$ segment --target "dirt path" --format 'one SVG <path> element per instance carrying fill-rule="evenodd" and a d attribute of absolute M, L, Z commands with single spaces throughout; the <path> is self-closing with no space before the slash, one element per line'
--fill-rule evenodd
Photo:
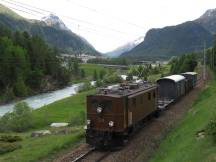
<path fill-rule="evenodd" d="M 160 142 L 171 128 L 173 128 L 176 124 L 176 123 L 180 121 L 186 112 L 190 110 L 192 104 L 197 97 L 199 92 L 203 89 L 205 85 L 203 81 L 201 79 L 200 81 L 196 88 L 194 89 L 175 104 L 171 106 L 168 110 L 164 111 L 159 118 L 155 118 L 149 121 L 146 125 L 138 134 L 133 137 L 129 144 L 125 146 L 122 150 L 115 152 L 114 152 L 107 157 L 107 158 L 102 161 L 107 162 L 127 162 L 131 161 L 134 162 L 138 162 L 142 161 L 143 162 L 147 161 L 158 147 Z M 74 151 L 72 151 L 66 155 L 64 155 L 57 160 L 54 161 L 56 162 L 61 162 L 60 158 L 61 159 L 64 159 L 74 155 Z M 207 77 L 209 81 L 211 78 L 209 73 Z"/>

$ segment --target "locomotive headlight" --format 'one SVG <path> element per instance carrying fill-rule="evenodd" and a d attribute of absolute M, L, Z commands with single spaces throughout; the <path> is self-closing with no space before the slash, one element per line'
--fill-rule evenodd
<path fill-rule="evenodd" d="M 89 124 L 90 126 L 91 122 L 88 118 L 87 123 L 88 126 Z"/>
<path fill-rule="evenodd" d="M 113 127 L 114 126 L 114 122 L 113 121 L 109 121 L 108 125 L 110 126 L 108 127 Z"/>
<path fill-rule="evenodd" d="M 102 111 L 102 108 L 101 107 L 97 107 L 97 112 L 99 115 Z"/>

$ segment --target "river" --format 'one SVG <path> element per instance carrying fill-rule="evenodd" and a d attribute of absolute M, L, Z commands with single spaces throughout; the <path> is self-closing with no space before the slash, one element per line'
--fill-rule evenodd
<path fill-rule="evenodd" d="M 48 104 L 52 103 L 56 101 L 73 95 L 77 93 L 79 89 L 79 87 L 83 84 L 81 83 L 77 84 L 75 84 L 62 89 L 46 93 L 39 94 L 34 96 L 28 97 L 22 101 L 26 102 L 31 108 L 36 109 Z M 5 113 L 10 112 L 12 111 L 14 106 L 16 103 L 17 102 L 12 102 L 14 103 L 11 103 L 3 105 L 0 106 L 0 116 L 4 115 Z"/>

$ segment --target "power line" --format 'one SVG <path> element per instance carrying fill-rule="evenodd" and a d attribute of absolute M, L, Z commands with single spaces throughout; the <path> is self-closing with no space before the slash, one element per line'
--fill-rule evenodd
<path fill-rule="evenodd" d="M 115 32 L 126 35 L 129 35 L 127 34 L 131 35 L 131 33 L 129 33 L 118 30 L 115 29 L 107 26 L 95 24 L 94 23 L 79 19 L 63 15 L 55 13 L 55 12 L 43 9 L 29 5 L 28 5 L 24 3 L 18 2 L 13 0 L 9 0 L 14 2 L 13 5 L 29 10 L 33 12 L 36 12 L 40 14 L 45 15 L 45 14 L 39 11 L 36 10 L 40 10 L 47 13 L 56 15 L 60 15 L 62 17 L 72 20 L 87 24 L 105 29 Z M 1 0 L 1 1 L 11 4 L 11 2 L 9 2 L 6 0 Z M 132 34 L 132 35 L 137 36 L 137 35 Z"/>
<path fill-rule="evenodd" d="M 105 37 L 103 36 L 112 38 L 114 37 L 119 40 L 123 40 L 127 38 L 125 37 L 124 39 L 123 37 L 126 35 L 123 35 L 119 37 L 120 36 L 115 35 L 111 35 L 107 33 L 108 34 L 104 33 L 106 34 L 103 33 L 103 34 L 92 28 L 88 27 L 84 25 L 80 25 L 73 22 L 70 20 L 71 21 L 67 20 L 66 20 L 64 21 L 68 23 L 68 24 L 77 26 L 78 25 L 81 27 L 79 28 L 83 28 L 84 26 L 84 30 L 82 31 L 88 31 L 104 38 Z M 32 12 L 29 12 L 24 10 L 19 9 L 9 6 L 9 8 L 22 12 L 27 13 L 27 14 L 35 16 L 39 18 L 41 16 L 35 15 L 37 14 L 31 13 L 34 12 L 39 13 L 41 15 L 46 16 L 45 14 L 37 11 L 37 12 L 33 10 L 28 9 L 29 8 L 23 8 L 26 9 L 30 10 Z M 1 1 L 6 1 L 4 0 L 0 0 Z M 123 38 L 119 38 L 121 37 Z"/>
<path fill-rule="evenodd" d="M 114 37 L 119 40 L 123 40 L 123 38 L 121 35 L 122 38 L 118 37 L 115 35 L 106 34 L 102 34 L 96 30 L 88 27 L 86 27 L 83 25 L 79 25 L 81 29 L 83 27 L 86 29 L 82 31 L 88 31 L 95 34 L 96 35 L 97 35 L 104 38 L 104 37 L 108 37 L 113 38 Z M 39 18 L 39 16 L 37 15 L 23 10 L 15 8 L 10 6 L 9 8 L 11 8 L 11 9 L 26 13 L 30 15 L 31 15 L 35 16 Z M 76 25 L 74 26 L 78 25 L 70 21 L 64 21 L 71 25 Z"/>
<path fill-rule="evenodd" d="M 95 9 L 93 9 L 84 5 L 76 3 L 76 2 L 70 0 L 70 2 L 78 6 L 89 10 L 96 13 L 111 17 L 117 20 L 130 25 L 134 26 L 138 28 L 145 29 L 145 30 L 147 29 L 142 26 L 131 22 L 130 22 L 115 16 L 110 15 L 106 13 L 99 11 Z"/>
<path fill-rule="evenodd" d="M 24 11 L 10 6 L 9 8 L 12 9 L 25 13 L 30 14 L 28 15 L 32 15 L 38 17 L 38 16 L 34 14 L 27 11 Z"/>

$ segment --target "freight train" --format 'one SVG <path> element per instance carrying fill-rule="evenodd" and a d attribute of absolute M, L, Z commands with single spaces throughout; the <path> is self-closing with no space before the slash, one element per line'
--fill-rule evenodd
<path fill-rule="evenodd" d="M 87 109 L 86 142 L 91 145 L 98 148 L 109 148 L 117 146 L 123 146 L 134 133 L 142 127 L 145 122 L 154 116 L 158 117 L 160 111 L 167 108 L 171 103 L 175 102 L 184 95 L 186 94 L 196 86 L 197 78 L 197 73 L 193 72 L 188 72 L 178 75 L 172 75 L 159 79 L 155 84 L 144 81 L 142 81 L 135 83 L 127 83 L 105 88 L 101 88 L 93 95 L 87 95 Z"/>

